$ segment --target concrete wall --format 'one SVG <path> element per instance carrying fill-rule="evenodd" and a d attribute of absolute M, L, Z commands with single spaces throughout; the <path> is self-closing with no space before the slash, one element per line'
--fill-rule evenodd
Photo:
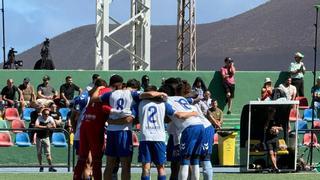
<path fill-rule="evenodd" d="M 59 70 L 51 71 L 46 71 L 20 70 L 16 71 L 10 70 L 0 70 L 0 88 L 2 89 L 6 84 L 6 80 L 11 77 L 14 81 L 15 85 L 18 85 L 22 83 L 24 77 L 29 77 L 32 83 L 35 87 L 42 82 L 42 78 L 44 75 L 48 75 L 52 78 L 50 82 L 58 91 L 61 84 L 64 84 L 66 75 L 72 75 L 74 83 L 83 88 L 91 81 L 92 74 L 96 73 L 98 74 L 108 81 L 109 77 L 113 74 L 118 74 L 124 77 L 125 80 L 133 78 L 140 80 L 143 75 L 147 74 L 150 78 L 150 83 L 159 86 L 161 83 L 161 78 L 176 77 L 180 77 L 189 81 L 191 85 L 196 77 L 201 77 L 209 88 L 214 98 L 218 99 L 219 106 L 226 111 L 224 91 L 221 85 L 221 76 L 219 72 L 202 71 L 192 72 L 166 71 L 152 71 L 148 72 L 142 71 L 135 72 L 129 71 L 57 71 Z M 233 113 L 240 113 L 243 105 L 247 103 L 250 100 L 256 100 L 260 95 L 260 91 L 264 81 L 265 77 L 270 77 L 276 86 L 284 81 L 284 79 L 287 75 L 287 72 L 269 71 L 258 72 L 252 71 L 243 72 L 239 71 L 236 74 L 236 89 L 233 107 Z M 310 90 L 313 83 L 313 77 L 311 72 L 307 72 L 305 76 L 305 95 L 310 101 Z"/>

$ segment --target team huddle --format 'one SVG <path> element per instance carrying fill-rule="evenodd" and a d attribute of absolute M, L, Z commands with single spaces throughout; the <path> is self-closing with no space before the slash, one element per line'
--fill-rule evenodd
<path fill-rule="evenodd" d="M 151 163 L 154 163 L 158 172 L 158 180 L 166 180 L 165 165 L 166 161 L 171 161 L 171 170 L 170 179 L 188 180 L 188 178 L 195 179 L 200 179 L 200 171 L 199 164 L 202 163 L 204 179 L 212 179 L 212 167 L 210 159 L 212 151 L 214 129 L 208 119 L 203 115 L 201 110 L 194 100 L 198 95 L 192 92 L 190 84 L 186 81 L 179 78 L 170 78 L 164 81 L 161 87 L 158 89 L 154 86 L 145 87 L 143 92 L 138 90 L 141 83 L 134 79 L 127 80 L 126 87 L 123 87 L 123 78 L 118 75 L 113 75 L 110 79 L 108 88 L 105 81 L 99 78 L 95 80 L 94 86 L 90 91 L 85 91 L 79 96 L 75 98 L 73 106 L 71 118 L 76 129 L 74 146 L 76 147 L 78 156 L 78 161 L 74 171 L 74 179 L 90 179 L 92 175 L 95 180 L 102 179 L 102 158 L 105 153 L 107 157 L 107 164 L 103 175 L 106 180 L 111 180 L 116 178 L 120 163 L 122 168 L 121 175 L 121 179 L 131 179 L 130 174 L 132 155 L 133 151 L 132 136 L 132 128 L 133 124 L 140 124 L 139 152 L 138 161 L 142 163 L 142 168 L 141 179 L 146 180 L 150 179 L 150 173 Z M 166 130 L 169 135 L 168 143 L 166 142 Z"/>

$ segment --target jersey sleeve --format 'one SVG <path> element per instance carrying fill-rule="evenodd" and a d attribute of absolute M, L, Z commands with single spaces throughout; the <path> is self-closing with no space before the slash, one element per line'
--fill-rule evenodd
<path fill-rule="evenodd" d="M 141 92 L 139 91 L 131 91 L 131 95 L 134 101 L 138 103 L 140 100 L 139 95 L 140 97 Z"/>
<path fill-rule="evenodd" d="M 104 93 L 104 94 L 100 96 L 100 101 L 103 102 L 109 103 L 110 95 L 111 97 L 112 92 L 107 92 L 109 93 Z"/>
<path fill-rule="evenodd" d="M 166 111 L 165 109 L 166 115 L 172 116 L 173 114 L 174 116 L 175 111 L 170 104 L 166 102 L 165 105 L 165 107 Z"/>
<path fill-rule="evenodd" d="M 189 104 L 193 104 L 193 99 L 189 97 L 190 98 L 186 98 Z"/>

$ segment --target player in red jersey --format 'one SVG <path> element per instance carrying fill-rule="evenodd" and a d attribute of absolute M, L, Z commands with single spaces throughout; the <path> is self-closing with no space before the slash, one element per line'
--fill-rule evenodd
<path fill-rule="evenodd" d="M 110 106 L 104 105 L 101 103 L 90 103 L 86 109 L 85 113 L 80 129 L 80 141 L 79 158 L 77 164 L 75 168 L 74 177 L 76 180 L 80 179 L 90 152 L 92 156 L 92 164 L 93 176 L 95 180 L 99 180 L 102 179 L 102 172 L 101 172 L 103 152 L 104 152 L 104 127 L 107 116 L 111 110 Z M 112 90 L 106 87 L 105 81 L 101 79 L 98 79 L 95 84 L 95 88 L 93 89 L 98 89 L 100 95 L 101 95 Z"/>

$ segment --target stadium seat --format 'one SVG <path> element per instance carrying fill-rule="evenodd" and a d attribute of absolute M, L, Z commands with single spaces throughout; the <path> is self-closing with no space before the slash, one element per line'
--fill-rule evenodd
<path fill-rule="evenodd" d="M 13 120 L 12 123 L 11 127 L 12 125 L 12 129 L 25 129 L 25 125 L 24 121 L 16 119 L 17 120 Z M 24 131 L 22 130 L 13 130 L 14 133 L 18 133 Z"/>
<path fill-rule="evenodd" d="M 300 119 L 299 112 L 299 110 L 298 112 L 296 108 L 292 108 L 290 111 L 289 120 L 291 121 L 295 121 L 299 119 Z"/>
<path fill-rule="evenodd" d="M 133 147 L 139 147 L 139 140 L 137 134 L 134 132 L 132 132 L 132 137 Z"/>
<path fill-rule="evenodd" d="M 52 137 L 52 144 L 56 147 L 67 147 L 68 144 L 67 143 L 66 138 L 64 133 L 60 132 L 53 132 Z"/>
<path fill-rule="evenodd" d="M 0 147 L 8 147 L 13 146 L 13 145 L 10 134 L 7 132 L 1 132 L 0 135 Z"/>
<path fill-rule="evenodd" d="M 296 100 L 300 101 L 299 102 L 299 109 L 308 109 L 309 108 L 308 103 L 308 101 L 306 97 L 296 97 Z"/>
<path fill-rule="evenodd" d="M 288 152 L 286 143 L 284 139 L 279 139 L 279 150 L 277 151 L 277 155 L 285 155 L 289 154 L 289 150 Z"/>
<path fill-rule="evenodd" d="M 305 108 L 304 113 L 303 119 L 307 121 L 311 121 L 312 119 L 312 110 L 314 113 L 314 120 L 319 120 L 317 116 L 317 115 L 316 111 L 314 111 L 311 109 L 306 109 Z"/>
<path fill-rule="evenodd" d="M 6 108 L 5 111 L 5 119 L 9 121 L 15 120 L 16 119 L 20 119 L 19 113 L 17 109 L 15 108 Z"/>
<path fill-rule="evenodd" d="M 298 132 L 299 134 L 303 134 L 306 132 L 304 131 L 299 131 L 300 130 L 305 129 L 303 130 L 307 130 L 308 129 L 307 124 L 307 122 L 302 120 L 298 120 L 297 124 L 298 123 Z"/>
<path fill-rule="evenodd" d="M 36 110 L 33 108 L 24 108 L 23 112 L 23 116 L 22 119 L 26 121 L 30 121 L 31 119 L 30 115 L 32 114 L 30 113 Z"/>
<path fill-rule="evenodd" d="M 306 133 L 305 135 L 304 133 L 303 144 L 305 146 L 311 146 L 311 133 Z M 318 142 L 316 134 L 314 132 L 313 137 L 313 147 L 320 147 L 319 143 Z"/>
<path fill-rule="evenodd" d="M 29 135 L 27 133 L 23 132 L 19 133 L 17 133 L 16 136 L 15 144 L 19 147 L 27 147 L 31 146 L 30 139 L 29 140 Z"/>
<path fill-rule="evenodd" d="M 314 128 L 316 129 L 320 129 L 320 121 L 314 121 Z"/>
<path fill-rule="evenodd" d="M 7 124 L 5 120 L 0 120 L 0 128 L 3 129 L 7 129 L 8 128 Z M 0 130 L 0 132 L 9 132 L 6 130 Z"/>
<path fill-rule="evenodd" d="M 61 114 L 61 116 L 63 121 L 66 121 L 67 117 L 67 115 L 70 110 L 69 108 L 60 108 L 59 111 Z"/>

